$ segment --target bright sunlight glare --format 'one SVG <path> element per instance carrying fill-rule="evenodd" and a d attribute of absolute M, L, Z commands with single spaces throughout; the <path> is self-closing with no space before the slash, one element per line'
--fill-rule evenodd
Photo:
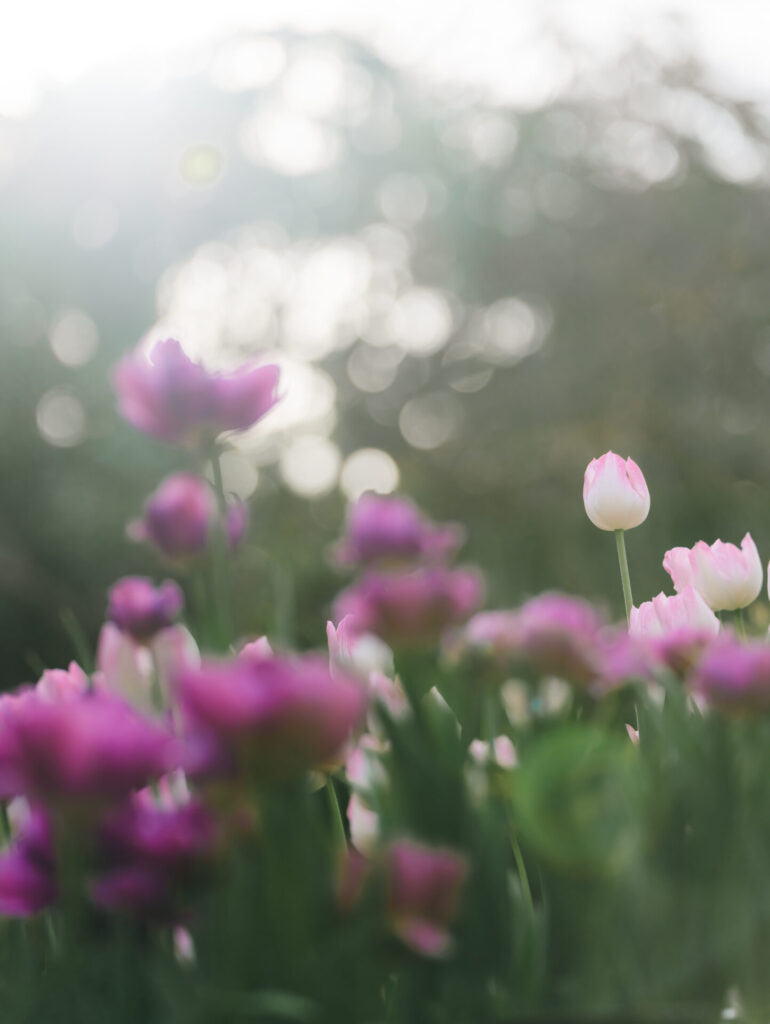
<path fill-rule="evenodd" d="M 23 116 L 31 111 L 44 92 L 98 68 L 112 68 L 125 62 L 149 84 L 157 84 L 178 69 L 174 62 L 201 41 L 240 30 L 274 30 L 282 28 L 347 34 L 365 39 L 390 60 L 438 79 L 479 87 L 502 100 L 531 106 L 545 101 L 561 81 L 557 54 L 537 45 L 538 34 L 544 25 L 559 27 L 590 54 L 606 56 L 634 34 L 641 34 L 652 48 L 668 50 L 678 45 L 678 14 L 691 22 L 693 43 L 721 83 L 749 97 L 767 89 L 769 75 L 765 55 L 766 32 L 757 31 L 757 18 L 770 20 L 770 9 L 759 11 L 755 0 L 736 0 L 728 6 L 715 0 L 479 0 L 471 6 L 460 0 L 392 0 L 388 5 L 363 3 L 358 0 L 222 0 L 213 5 L 176 0 L 139 0 L 118 7 L 95 0 L 28 0 L 5 10 L 0 37 L 0 116 Z"/>

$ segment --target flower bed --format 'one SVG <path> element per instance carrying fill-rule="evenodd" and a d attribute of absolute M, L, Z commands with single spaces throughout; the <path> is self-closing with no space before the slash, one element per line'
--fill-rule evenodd
<path fill-rule="evenodd" d="M 335 602 L 326 652 L 276 650 L 269 637 L 233 635 L 230 581 L 247 528 L 246 509 L 225 494 L 218 459 L 229 434 L 255 425 L 279 399 L 277 369 L 251 365 L 231 374 L 208 373 L 171 340 L 127 356 L 114 374 L 120 409 L 132 426 L 198 456 L 202 475 L 182 471 L 161 482 L 129 533 L 155 548 L 175 581 L 127 577 L 113 585 L 93 667 L 74 663 L 0 697 L 0 784 L 6 845 L 0 857 L 2 1020 L 448 1022 L 585 1019 L 718 1020 L 720 1012 L 762 1014 L 769 1002 L 770 897 L 765 895 L 770 858 L 770 645 L 746 636 L 742 613 L 762 590 L 763 568 L 753 540 L 671 549 L 663 559 L 676 593 L 634 606 L 623 531 L 641 525 L 651 510 L 647 483 L 635 462 L 608 453 L 585 470 L 584 503 L 592 523 L 615 534 L 628 623 L 618 626 L 581 598 L 547 591 L 515 609 L 483 610 L 483 577 L 476 568 L 455 565 L 464 537 L 460 526 L 432 524 L 406 499 L 367 494 L 351 507 L 344 536 L 331 554 L 341 572 L 354 574 Z M 206 595 L 195 636 L 185 623 L 185 598 L 194 587 Z"/>

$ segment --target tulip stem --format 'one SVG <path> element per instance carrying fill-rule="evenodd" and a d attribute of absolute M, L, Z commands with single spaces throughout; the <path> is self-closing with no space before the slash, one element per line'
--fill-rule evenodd
<path fill-rule="evenodd" d="M 332 820 L 333 848 L 343 854 L 347 849 L 347 840 L 338 799 L 333 779 L 331 774 L 327 774 L 325 787 Z"/>
<path fill-rule="evenodd" d="M 630 624 L 630 618 L 633 602 L 628 564 L 625 543 L 624 530 L 618 529 L 614 531 L 615 536 L 624 600 L 626 613 L 627 623 Z"/>
<path fill-rule="evenodd" d="M 218 507 L 218 523 L 214 535 L 212 548 L 213 566 L 213 587 L 218 616 L 224 636 L 223 641 L 226 647 L 234 639 L 233 620 L 227 574 L 228 548 L 227 533 L 227 502 L 218 448 L 214 447 L 211 452 L 211 462 L 214 486 Z"/>
<path fill-rule="evenodd" d="M 746 639 L 746 630 L 744 617 L 743 608 L 739 608 L 737 611 L 738 631 L 741 638 L 744 640 Z"/>

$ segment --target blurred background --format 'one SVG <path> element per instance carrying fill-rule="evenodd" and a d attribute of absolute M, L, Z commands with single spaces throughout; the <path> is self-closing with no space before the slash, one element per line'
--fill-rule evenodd
<path fill-rule="evenodd" d="M 367 488 L 408 493 L 434 518 L 462 520 L 469 527 L 466 555 L 488 571 L 490 604 L 509 604 L 547 587 L 583 592 L 622 612 L 613 541 L 586 520 L 580 495 L 586 462 L 610 448 L 639 461 L 653 495 L 650 518 L 627 538 L 636 602 L 669 588 L 660 562 L 667 547 L 753 534 L 764 557 L 770 557 L 770 78 L 766 54 L 770 13 L 753 1 L 491 0 L 372 4 L 343 0 L 193 4 L 136 2 L 117 16 L 113 5 L 82 0 L 59 4 L 28 0 L 5 13 L 0 50 L 0 625 L 6 686 L 74 656 L 62 611 L 95 639 L 111 581 L 129 572 L 161 575 L 167 567 L 125 537 L 125 526 L 164 473 L 184 464 L 184 456 L 132 431 L 116 416 L 109 374 L 120 355 L 144 337 L 178 336 L 191 354 L 212 366 L 229 366 L 260 354 L 283 365 L 285 401 L 226 457 L 227 486 L 251 501 L 252 531 L 239 576 L 238 611 L 243 632 L 255 633 L 289 621 L 299 644 L 322 643 L 324 611 L 339 584 L 324 554 L 341 525 L 346 503 Z"/>

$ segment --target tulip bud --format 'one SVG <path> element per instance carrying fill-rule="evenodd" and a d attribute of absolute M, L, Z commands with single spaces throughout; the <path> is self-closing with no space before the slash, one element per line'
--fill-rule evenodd
<path fill-rule="evenodd" d="M 599 528 L 607 531 L 626 530 L 640 525 L 647 517 L 650 506 L 650 496 L 643 474 L 632 458 L 625 459 L 610 451 L 598 459 L 591 460 L 585 472 L 583 494 L 586 512 L 590 520 Z"/>
<path fill-rule="evenodd" d="M 714 611 L 731 610 L 746 607 L 756 599 L 762 587 L 763 569 L 756 546 L 748 532 L 743 539 L 739 550 L 735 545 L 718 540 L 710 546 L 701 540 L 691 549 L 679 547 L 666 551 L 662 565 L 672 578 L 676 590 L 681 593 L 688 585 L 692 585 Z"/>
<path fill-rule="evenodd" d="M 217 502 L 208 482 L 193 474 L 181 472 L 166 477 L 145 503 L 142 517 L 130 523 L 127 530 L 128 536 L 133 540 L 152 543 L 169 559 L 184 559 L 198 555 L 206 549 L 218 517 Z M 225 531 L 231 548 L 235 548 L 243 538 L 248 524 L 248 509 L 242 501 L 233 501 L 228 506 L 225 523 Z"/>
<path fill-rule="evenodd" d="M 182 611 L 183 595 L 177 584 L 167 579 L 159 588 L 154 587 L 150 580 L 142 577 L 125 577 L 110 588 L 107 618 L 121 630 L 140 642 L 146 642 L 162 629 L 172 625 Z"/>

